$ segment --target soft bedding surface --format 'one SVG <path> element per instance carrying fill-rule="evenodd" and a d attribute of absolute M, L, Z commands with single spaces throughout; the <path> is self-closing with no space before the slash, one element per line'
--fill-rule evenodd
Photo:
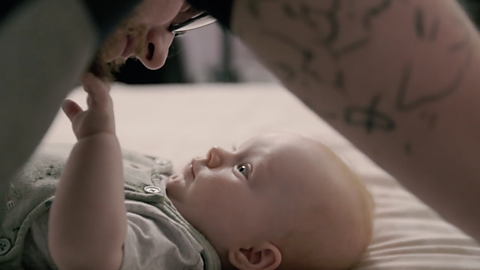
<path fill-rule="evenodd" d="M 376 204 L 374 237 L 365 258 L 355 269 L 434 270 L 480 270 L 480 246 L 453 226 L 444 221 L 429 208 L 404 189 L 390 176 L 376 166 L 283 88 L 274 84 L 244 85 L 201 85 L 167 86 L 128 86 L 117 84 L 112 88 L 117 124 L 117 134 L 123 147 L 172 160 L 177 171 L 194 156 L 204 155 L 210 147 L 215 145 L 230 148 L 255 135 L 271 132 L 293 132 L 320 140 L 345 159 L 360 176 L 374 196 Z M 44 141 L 48 142 L 76 142 L 68 119 L 60 112 Z M 77 89 L 68 97 L 84 105 L 86 96 L 81 89 Z"/>

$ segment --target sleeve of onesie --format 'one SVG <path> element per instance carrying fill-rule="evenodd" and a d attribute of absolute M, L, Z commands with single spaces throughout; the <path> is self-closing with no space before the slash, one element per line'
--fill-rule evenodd
<path fill-rule="evenodd" d="M 188 232 L 176 223 L 171 221 L 158 210 L 153 218 L 133 213 L 127 213 L 128 225 L 127 234 L 124 246 L 124 252 L 121 270 L 137 270 L 180 269 L 203 270 L 204 264 L 201 255 L 202 247 L 190 236 Z M 33 223 L 25 241 L 25 246 L 24 253 L 22 257 L 22 264 L 25 269 L 47 270 L 56 268 L 48 249 L 48 211 Z"/>

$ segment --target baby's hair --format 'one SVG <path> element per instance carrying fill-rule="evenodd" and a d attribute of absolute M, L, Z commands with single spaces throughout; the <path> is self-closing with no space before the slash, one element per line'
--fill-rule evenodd
<path fill-rule="evenodd" d="M 291 229 L 286 232 L 280 241 L 279 247 L 283 258 L 282 262 L 277 269 L 282 270 L 293 270 L 297 269 L 310 270 L 334 270 L 350 268 L 360 260 L 364 253 L 371 238 L 373 227 L 373 214 L 374 204 L 372 196 L 360 178 L 354 171 L 353 166 L 348 166 L 345 157 L 340 157 L 327 147 L 315 140 L 322 149 L 328 152 L 334 160 L 334 163 L 340 171 L 340 176 L 351 183 L 359 193 L 357 193 L 361 207 L 365 212 L 365 220 L 361 221 L 363 232 L 369 240 L 356 244 L 356 247 L 351 247 L 354 251 L 345 260 L 344 265 L 338 265 L 338 258 L 330 258 L 328 254 L 325 254 L 321 251 L 327 247 L 321 247 L 321 240 L 325 233 L 320 231 L 313 224 L 302 225 Z M 321 214 L 313 210 L 305 215 L 305 221 L 310 217 Z M 333 259 L 333 263 L 328 261 Z M 302 224 L 302 222 L 297 223 Z"/>
<path fill-rule="evenodd" d="M 347 173 L 348 173 L 352 176 L 348 178 L 354 182 L 351 183 L 354 183 L 360 190 L 365 196 L 367 205 L 366 204 L 367 210 L 371 216 L 372 220 L 374 215 L 375 205 L 374 199 L 372 195 L 361 178 L 355 167 L 350 159 L 344 155 L 339 155 L 334 152 L 330 150 L 341 162 L 340 164 L 344 166 Z"/>
<path fill-rule="evenodd" d="M 364 209 L 366 212 L 365 214 L 369 216 L 369 221 L 371 221 L 370 227 L 373 231 L 373 222 L 375 206 L 375 203 L 372 195 L 365 184 L 361 179 L 360 175 L 357 172 L 353 163 L 349 158 L 344 155 L 339 155 L 332 150 L 328 147 L 324 146 L 326 150 L 330 152 L 335 159 L 336 157 L 338 164 L 347 175 L 348 175 L 347 180 L 357 187 L 360 192 L 362 196 L 365 200 L 361 201 L 364 203 Z"/>

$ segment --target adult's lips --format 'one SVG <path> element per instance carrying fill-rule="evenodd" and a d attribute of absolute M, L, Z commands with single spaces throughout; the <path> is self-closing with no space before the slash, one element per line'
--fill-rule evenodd
<path fill-rule="evenodd" d="M 190 162 L 191 166 L 190 167 L 192 175 L 193 175 L 193 179 L 191 180 L 194 180 L 196 176 L 195 173 L 195 159 L 192 159 L 191 164 Z"/>
<path fill-rule="evenodd" d="M 127 37 L 127 42 L 124 50 L 121 55 L 121 56 L 125 58 L 129 58 L 134 53 L 135 49 L 135 39 L 132 37 Z"/>

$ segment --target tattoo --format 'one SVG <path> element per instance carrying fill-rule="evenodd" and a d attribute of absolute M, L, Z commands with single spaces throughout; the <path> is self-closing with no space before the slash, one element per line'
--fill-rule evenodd
<path fill-rule="evenodd" d="M 424 14 L 422 9 L 418 8 L 416 9 L 415 18 L 415 27 L 418 38 L 423 39 L 425 35 L 425 28 L 424 23 L 425 25 L 424 18 Z"/>
<path fill-rule="evenodd" d="M 345 88 L 345 74 L 342 70 L 338 70 L 336 76 L 334 84 L 336 88 L 344 92 Z"/>
<path fill-rule="evenodd" d="M 463 39 L 460 41 L 454 44 L 449 47 L 449 52 L 454 53 L 463 50 L 468 46 L 470 45 L 470 37 L 467 35 L 465 35 Z"/>
<path fill-rule="evenodd" d="M 290 47 L 300 54 L 301 64 L 301 72 L 306 75 L 313 79 L 320 84 L 324 82 L 314 68 L 312 68 L 312 63 L 315 59 L 313 51 L 307 48 L 304 48 L 298 43 L 293 40 L 274 32 L 266 31 L 263 34 L 277 40 Z M 280 66 L 282 71 L 283 70 L 289 69 L 289 79 L 295 79 L 296 75 L 293 68 L 289 68 L 289 64 L 285 63 L 281 63 L 276 66 Z"/>
<path fill-rule="evenodd" d="M 370 39 L 369 37 L 365 37 L 360 39 L 359 39 L 338 49 L 338 51 L 334 52 L 332 52 L 334 58 L 338 58 L 343 55 L 345 55 L 358 50 L 367 46 L 370 41 Z"/>
<path fill-rule="evenodd" d="M 410 142 L 406 142 L 404 146 L 404 151 L 407 155 L 411 155 L 412 153 L 412 146 Z"/>
<path fill-rule="evenodd" d="M 330 25 L 330 32 L 325 39 L 323 43 L 324 44 L 328 46 L 328 45 L 333 44 L 339 35 L 339 22 L 336 15 L 339 11 L 341 6 L 341 1 L 335 1 L 333 4 L 331 9 L 323 14 L 323 15 Z"/>
<path fill-rule="evenodd" d="M 381 99 L 381 95 L 376 95 L 378 96 L 373 97 L 370 103 L 367 107 L 363 107 L 351 106 L 346 108 L 345 113 L 345 123 L 352 125 L 363 126 L 368 133 L 372 133 L 375 129 L 380 130 L 389 131 L 393 131 L 395 128 L 395 122 L 388 116 L 377 109 L 379 103 Z"/>
<path fill-rule="evenodd" d="M 390 8 L 393 1 L 394 0 L 385 0 L 380 3 L 380 4 L 369 9 L 364 16 L 363 20 L 363 24 L 366 29 L 370 29 L 371 27 L 372 20 Z"/>
<path fill-rule="evenodd" d="M 433 19 L 433 21 L 430 27 L 427 21 L 425 14 L 425 11 L 421 8 L 417 7 L 415 10 L 414 19 L 414 24 L 415 32 L 418 38 L 422 40 L 427 38 L 430 41 L 435 41 L 437 38 L 439 32 L 440 24 L 440 20 L 437 18 Z M 429 28 L 428 30 L 426 29 Z"/>
<path fill-rule="evenodd" d="M 367 53 L 373 54 L 374 49 L 378 49 L 377 45 L 396 46 L 403 53 L 401 46 L 385 42 L 385 44 L 374 43 L 377 39 L 388 38 L 375 36 L 376 30 L 383 34 L 386 29 L 381 27 L 382 18 L 388 17 L 390 11 L 397 7 L 406 11 L 407 16 L 400 23 L 406 25 L 398 36 L 410 41 L 411 36 L 416 44 L 407 44 L 415 50 L 415 55 L 408 55 L 409 59 L 401 59 L 391 54 L 389 50 L 379 52 L 384 58 L 379 62 L 388 65 L 397 65 L 398 85 L 393 87 L 388 94 L 373 96 L 365 106 L 349 106 L 341 113 L 326 112 L 302 98 L 303 102 L 323 117 L 331 119 L 344 117 L 345 123 L 363 127 L 369 134 L 375 130 L 392 131 L 396 129 L 396 123 L 390 116 L 379 110 L 379 105 L 383 98 L 393 96 L 394 108 L 400 112 L 408 112 L 447 98 L 458 90 L 471 64 L 473 53 L 472 37 L 463 20 L 453 16 L 453 21 L 446 19 L 447 15 L 435 14 L 430 10 L 421 6 L 421 2 L 405 0 L 294 0 L 246 0 L 246 9 L 253 19 L 258 21 L 258 28 L 256 33 L 267 41 L 279 46 L 288 57 L 276 56 L 273 66 L 277 75 L 286 82 L 314 89 L 334 89 L 338 94 L 347 95 L 355 86 L 357 78 L 364 76 L 360 79 L 361 85 L 380 88 L 386 86 L 372 83 L 382 70 L 382 66 L 372 65 L 375 70 L 359 71 L 358 61 L 369 61 Z M 433 61 L 424 59 L 435 59 L 435 64 L 443 65 L 451 71 L 438 78 L 430 72 Z M 429 114 L 421 118 L 429 128 L 434 128 L 438 119 L 437 114 Z M 272 15 L 280 18 L 290 31 L 282 31 L 278 26 L 278 21 L 272 19 Z M 303 34 L 298 36 L 290 29 L 300 29 Z M 391 56 L 394 61 L 390 62 L 384 59 Z M 459 27 L 458 31 L 452 29 L 452 24 Z M 354 63 L 353 68 L 349 68 L 349 63 Z M 424 77 L 430 80 L 426 83 Z"/>
<path fill-rule="evenodd" d="M 291 81 L 304 77 L 309 78 L 300 82 L 306 87 L 309 79 L 315 84 L 324 84 L 339 90 L 343 93 L 347 93 L 346 77 L 348 76 L 338 62 L 343 58 L 356 52 L 369 45 L 372 37 L 372 24 L 374 20 L 387 11 L 394 1 L 390 0 L 376 0 L 371 6 L 363 7 L 363 10 L 357 11 L 362 16 L 355 16 L 355 0 L 328 0 L 314 8 L 308 1 L 252 0 L 247 3 L 250 14 L 262 24 L 269 24 L 265 17 L 267 13 L 260 12 L 276 8 L 290 24 L 311 30 L 310 43 L 298 38 L 266 27 L 259 30 L 264 37 L 271 39 L 288 48 L 299 56 L 299 69 L 293 68 L 294 63 L 276 63 L 276 67 L 280 73 L 286 76 L 281 78 Z M 357 36 L 341 30 L 352 23 L 360 25 L 362 33 Z M 319 62 L 328 64 L 333 71 L 325 73 L 316 66 Z M 343 22 L 344 17 L 350 17 L 354 22 Z M 356 17 L 358 22 L 354 21 Z"/>
<path fill-rule="evenodd" d="M 414 110 L 426 104 L 442 100 L 452 94 L 457 90 L 470 66 L 473 52 L 472 48 L 467 48 L 465 57 L 459 68 L 453 72 L 453 75 L 444 87 L 440 87 L 437 89 L 430 89 L 429 93 L 425 93 L 413 98 L 409 98 L 408 96 L 410 88 L 410 84 L 413 71 L 413 64 L 408 64 L 404 67 L 399 87 L 397 93 L 395 103 L 396 109 L 403 112 Z"/>
<path fill-rule="evenodd" d="M 469 31 L 465 29 L 464 25 L 460 19 L 453 17 L 453 24 L 458 27 L 458 31 L 460 34 L 459 39 L 451 45 L 447 45 L 444 49 L 436 45 L 442 54 L 442 58 L 450 60 L 446 65 L 451 66 L 452 72 L 446 76 L 438 79 L 443 86 L 432 87 L 431 89 L 422 89 L 422 94 L 418 94 L 418 86 L 415 85 L 415 79 L 423 75 L 413 75 L 422 73 L 415 72 L 414 65 L 410 63 L 404 66 L 396 96 L 395 103 L 396 109 L 403 112 L 411 111 L 430 103 L 439 101 L 451 95 L 457 90 L 470 66 L 472 58 L 473 50 L 471 42 L 471 37 Z M 417 37 L 421 38 L 425 38 L 425 19 L 424 12 L 417 7 L 415 15 L 415 22 Z M 430 40 L 435 42 L 440 30 L 440 22 L 437 17 L 434 21 L 430 31 Z"/>
<path fill-rule="evenodd" d="M 428 113 L 424 111 L 421 111 L 419 115 L 421 120 L 425 122 L 426 122 L 428 128 L 432 129 L 435 128 L 437 122 L 438 116 L 436 113 Z"/>
<path fill-rule="evenodd" d="M 435 20 L 430 31 L 429 40 L 431 41 L 435 41 L 437 38 L 440 26 L 440 21 L 437 19 L 435 19 Z"/>

